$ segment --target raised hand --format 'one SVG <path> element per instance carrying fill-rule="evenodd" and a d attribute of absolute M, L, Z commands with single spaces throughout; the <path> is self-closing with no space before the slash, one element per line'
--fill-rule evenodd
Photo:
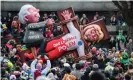
<path fill-rule="evenodd" d="M 38 55 L 37 59 L 39 60 L 41 57 L 41 55 Z"/>
<path fill-rule="evenodd" d="M 46 60 L 50 60 L 49 59 L 45 54 L 44 57 Z"/>
<path fill-rule="evenodd" d="M 61 14 L 64 18 L 66 20 L 71 19 L 71 17 L 72 13 L 71 13 L 67 10 L 63 11 Z"/>

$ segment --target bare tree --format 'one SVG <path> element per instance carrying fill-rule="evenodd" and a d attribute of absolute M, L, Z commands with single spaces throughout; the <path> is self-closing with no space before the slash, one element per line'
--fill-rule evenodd
<path fill-rule="evenodd" d="M 124 20 L 128 25 L 128 34 L 132 39 L 133 37 L 133 31 L 132 33 L 133 29 L 133 1 L 125 1 L 127 0 L 123 1 L 113 0 L 112 3 L 113 1 L 114 5 L 118 7 L 120 12 L 121 12 Z"/>

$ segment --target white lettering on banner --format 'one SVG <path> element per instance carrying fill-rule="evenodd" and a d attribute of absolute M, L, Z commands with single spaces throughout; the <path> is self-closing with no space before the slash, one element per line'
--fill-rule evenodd
<path fill-rule="evenodd" d="M 28 39 L 34 39 L 39 38 L 39 35 L 35 36 L 29 36 Z"/>
<path fill-rule="evenodd" d="M 69 48 L 77 44 L 75 42 L 74 40 L 73 42 L 71 42 L 67 45 L 65 45 L 58 47 L 59 52 L 63 50 L 63 51 L 66 50 L 68 49 L 66 48 Z"/>
<path fill-rule="evenodd" d="M 58 42 L 54 44 L 53 43 L 53 47 L 56 47 L 61 45 L 65 43 L 64 39 L 63 41 Z"/>
<path fill-rule="evenodd" d="M 76 39 L 76 36 L 72 37 L 70 37 L 65 40 L 65 42 L 75 39 Z"/>
<path fill-rule="evenodd" d="M 69 48 L 75 45 L 75 41 L 71 42 L 67 45 L 67 48 Z"/>
<path fill-rule="evenodd" d="M 63 51 L 67 49 L 67 46 L 63 45 L 63 46 L 58 47 L 59 52 L 61 52 L 62 49 Z"/>
<path fill-rule="evenodd" d="M 60 42 L 59 42 L 55 44 L 53 44 L 53 47 L 58 47 L 56 46 L 60 45 Z"/>
<path fill-rule="evenodd" d="M 65 40 L 58 42 L 54 44 L 53 43 L 53 47 L 56 47 L 61 45 L 65 43 L 74 39 L 76 39 L 76 36 L 72 37 L 70 37 Z"/>

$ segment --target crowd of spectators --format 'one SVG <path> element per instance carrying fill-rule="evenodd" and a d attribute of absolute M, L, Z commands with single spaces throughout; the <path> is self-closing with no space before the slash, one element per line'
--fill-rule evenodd
<path fill-rule="evenodd" d="M 89 61 L 82 60 L 78 62 L 75 62 L 73 56 L 71 55 L 67 55 L 57 59 L 58 60 L 52 61 L 51 60 L 51 64 L 47 61 L 48 62 L 38 61 L 38 62 L 42 63 L 42 64 L 41 68 L 49 70 L 48 73 L 37 78 L 37 80 L 133 80 L 133 40 L 125 36 L 125 38 L 124 43 L 122 39 L 122 38 L 117 39 L 117 36 L 112 36 L 109 41 L 109 48 L 98 48 L 92 45 L 90 50 L 90 54 L 93 54 L 92 59 L 93 60 Z M 34 67 L 30 65 L 34 63 L 37 66 L 41 64 L 36 64 L 38 58 L 40 58 L 39 56 L 35 59 L 27 59 L 26 62 L 22 62 L 20 55 L 20 54 L 24 54 L 21 52 L 28 49 L 27 48 L 24 44 L 22 40 L 24 35 L 25 29 L 24 25 L 22 25 L 18 19 L 18 16 L 14 16 L 13 18 L 10 12 L 7 17 L 3 17 L 1 20 L 1 40 L 2 38 L 1 45 L 1 55 L 0 59 L 1 63 L 1 79 L 4 80 L 33 80 L 33 75 L 31 74 Z M 62 34 L 63 34 L 63 29 L 62 27 L 55 24 L 54 26 L 43 28 L 42 31 L 45 37 L 49 39 L 56 37 Z M 84 25 L 89 23 L 102 17 L 106 22 L 106 18 L 103 16 L 99 16 L 99 15 L 98 11 L 96 13 L 93 20 L 89 20 L 85 14 L 79 19 L 79 23 L 80 25 Z M 113 15 L 110 20 L 112 25 L 121 24 L 122 24 L 123 19 L 121 15 L 119 15 L 117 19 L 115 15 Z M 49 15 L 46 13 L 44 13 L 43 17 L 41 17 L 40 21 L 43 21 L 49 18 L 54 18 L 55 22 L 59 22 L 58 18 L 54 12 L 53 12 Z M 47 69 L 47 66 L 51 67 L 51 70 Z M 41 71 L 44 73 L 46 72 Z M 39 79 L 42 78 L 44 79 Z"/>

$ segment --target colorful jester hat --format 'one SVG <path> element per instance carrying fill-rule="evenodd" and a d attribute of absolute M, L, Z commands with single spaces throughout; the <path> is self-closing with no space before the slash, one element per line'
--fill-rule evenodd
<path fill-rule="evenodd" d="M 22 48 L 22 50 L 26 50 L 27 49 L 26 45 L 23 45 Z"/>
<path fill-rule="evenodd" d="M 130 61 L 130 59 L 127 52 L 123 52 L 122 55 L 121 60 L 120 58 L 120 62 L 124 64 L 128 64 Z"/>

